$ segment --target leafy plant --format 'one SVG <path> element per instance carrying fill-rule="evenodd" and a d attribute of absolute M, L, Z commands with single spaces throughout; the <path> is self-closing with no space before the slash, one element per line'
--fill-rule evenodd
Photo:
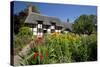
<path fill-rule="evenodd" d="M 45 42 L 43 43 L 33 43 L 37 45 L 37 46 L 32 47 L 29 53 L 30 54 L 26 54 L 28 55 L 23 57 L 26 59 L 22 59 L 21 64 L 24 65 L 42 64 L 61 63 L 77 62 L 82 62 L 87 61 L 96 60 L 97 56 L 96 51 L 97 53 L 96 48 L 97 50 L 96 46 L 97 48 L 96 43 L 97 45 L 96 41 L 97 42 L 96 38 L 96 34 L 84 36 L 85 35 L 80 35 L 72 33 L 63 34 L 57 33 L 53 33 L 51 34 L 47 34 L 42 38 L 41 39 Z"/>
<path fill-rule="evenodd" d="M 29 43 L 32 39 L 32 34 L 31 30 L 27 27 L 23 27 L 19 29 L 19 33 L 16 35 L 15 35 L 13 39 L 14 39 L 13 43 L 14 49 L 14 54 L 18 54 L 19 51 L 21 51 L 21 49 Z"/>

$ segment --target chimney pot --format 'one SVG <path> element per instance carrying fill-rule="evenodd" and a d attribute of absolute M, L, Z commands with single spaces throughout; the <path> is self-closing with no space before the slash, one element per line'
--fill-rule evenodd
<path fill-rule="evenodd" d="M 32 6 L 33 5 L 29 4 L 28 9 L 28 13 L 29 15 L 32 11 Z"/>

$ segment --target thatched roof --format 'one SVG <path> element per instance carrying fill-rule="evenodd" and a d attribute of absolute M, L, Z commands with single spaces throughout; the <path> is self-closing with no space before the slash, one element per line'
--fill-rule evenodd
<path fill-rule="evenodd" d="M 43 21 L 43 24 L 48 25 L 52 24 L 50 23 L 52 22 L 57 23 L 55 24 L 60 25 L 61 22 L 60 19 L 59 19 L 55 17 L 51 17 L 43 15 L 37 13 L 31 12 L 33 13 L 30 13 L 27 17 L 25 21 L 25 23 L 30 23 L 37 24 L 37 21 Z"/>
<path fill-rule="evenodd" d="M 53 17 L 48 16 L 36 13 L 32 12 L 27 16 L 27 17 L 25 21 L 25 23 L 35 24 L 39 23 L 36 21 L 43 21 L 43 24 L 47 25 L 51 25 L 52 21 L 54 24 L 55 22 L 57 26 L 60 26 L 66 28 L 70 28 L 68 29 L 72 30 L 71 26 L 73 25 L 70 23 L 65 23 L 61 22 L 59 18 Z"/>
<path fill-rule="evenodd" d="M 72 32 L 72 23 L 66 23 L 68 22 L 64 23 L 63 22 L 63 27 L 66 29 L 70 29 Z"/>

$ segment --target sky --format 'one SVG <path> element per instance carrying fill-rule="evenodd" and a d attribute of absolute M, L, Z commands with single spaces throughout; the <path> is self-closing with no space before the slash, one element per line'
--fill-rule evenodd
<path fill-rule="evenodd" d="M 58 18 L 63 22 L 67 22 L 67 19 L 69 19 L 69 22 L 74 22 L 75 19 L 79 17 L 79 16 L 84 14 L 89 15 L 94 14 L 92 15 L 97 15 L 97 7 L 96 6 L 82 5 L 78 5 L 64 4 L 57 4 L 47 3 L 43 3 L 31 2 L 32 5 L 35 5 L 41 14 L 49 16 L 57 17 Z M 26 7 L 27 9 L 27 7 L 30 3 L 29 2 L 25 2 L 17 1 L 15 2 L 14 3 L 14 14 L 16 14 L 25 9 Z"/>

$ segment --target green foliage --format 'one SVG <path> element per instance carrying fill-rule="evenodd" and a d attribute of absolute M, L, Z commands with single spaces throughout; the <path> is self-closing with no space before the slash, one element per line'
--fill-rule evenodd
<path fill-rule="evenodd" d="M 30 65 L 37 64 L 45 64 L 50 63 L 48 57 L 49 59 L 48 55 L 49 57 L 48 52 L 48 50 L 46 46 L 42 45 L 39 45 L 39 46 L 32 48 L 30 52 L 29 52 L 27 56 L 21 57 L 23 58 L 21 62 L 20 61 L 21 65 L 26 65 L 26 64 Z"/>
<path fill-rule="evenodd" d="M 23 58 L 20 60 L 20 64 L 22 65 L 26 65 L 41 64 L 47 64 L 62 63 L 77 62 L 93 61 L 96 61 L 97 59 L 97 36 L 96 34 L 86 35 L 79 35 L 72 33 L 62 34 L 56 33 L 54 33 L 50 35 L 47 34 L 43 37 L 45 38 L 41 38 L 44 40 L 44 43 L 35 44 L 35 40 L 33 45 L 38 45 L 36 46 L 31 46 L 31 50 L 28 52 L 29 53 L 23 56 L 20 56 Z"/>
<path fill-rule="evenodd" d="M 21 37 L 26 36 L 32 36 L 32 32 L 29 27 L 21 27 L 19 30 L 18 36 L 23 36 Z"/>
<path fill-rule="evenodd" d="M 91 61 L 89 60 L 94 61 L 98 60 L 97 59 L 97 36 L 94 34 L 93 34 L 88 37 L 89 42 L 88 40 L 88 47 L 87 45 L 88 51 L 88 56 L 89 56 L 88 60 Z"/>
<path fill-rule="evenodd" d="M 15 35 L 13 39 L 14 39 L 13 42 L 14 50 L 14 54 L 16 54 L 20 51 L 22 51 L 20 50 L 30 42 L 32 38 L 32 34 L 31 30 L 27 27 L 23 27 L 19 29 L 19 33 L 16 35 Z"/>
<path fill-rule="evenodd" d="M 86 34 L 91 35 L 89 34 L 93 33 L 95 27 L 96 21 L 96 20 L 94 15 L 82 15 L 78 17 L 75 21 L 72 27 L 73 27 L 73 31 L 76 33 L 81 34 Z"/>
<path fill-rule="evenodd" d="M 45 40 L 45 43 L 42 44 L 42 43 L 34 47 L 31 47 L 31 49 L 27 55 L 25 56 L 24 57 L 20 62 L 22 65 L 26 65 L 41 64 L 46 64 L 61 63 L 77 62 L 92 61 L 96 61 L 97 59 L 97 43 L 96 34 L 86 35 L 78 35 L 73 33 L 61 34 L 57 33 L 54 33 L 50 35 L 46 34 L 43 39 Z M 41 55 L 42 53 L 42 58 L 40 57 Z M 47 54 L 46 52 L 47 50 Z M 35 55 L 35 59 L 34 57 Z"/>
<path fill-rule="evenodd" d="M 80 61 L 96 61 L 97 60 L 97 37 L 96 37 L 96 34 L 91 34 L 90 36 L 84 36 L 84 35 L 80 35 L 81 38 L 79 40 L 77 40 L 77 42 L 74 42 L 74 44 L 73 45 L 71 45 L 70 49 L 72 53 L 72 60 L 73 62 L 80 62 Z M 76 43 L 76 44 L 75 44 Z"/>

